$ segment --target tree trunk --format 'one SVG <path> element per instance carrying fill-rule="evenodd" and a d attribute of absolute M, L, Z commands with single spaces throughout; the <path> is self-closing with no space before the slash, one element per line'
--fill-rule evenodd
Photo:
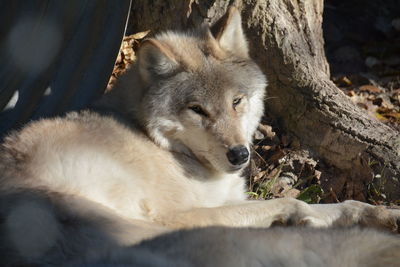
<path fill-rule="evenodd" d="M 253 57 L 267 75 L 269 82 L 266 106 L 268 114 L 277 118 L 282 129 L 294 136 L 301 144 L 335 169 L 335 176 L 328 177 L 327 173 L 320 178 L 324 189 L 333 188 L 336 194 L 346 192 L 342 197 L 364 200 L 366 184 L 370 183 L 374 174 L 381 173 L 385 187 L 384 191 L 389 199 L 400 198 L 400 140 L 399 133 L 369 117 L 346 97 L 330 80 L 329 66 L 325 58 L 322 28 L 323 0 L 240 0 L 234 1 L 212 0 L 204 1 L 196 0 L 146 1 L 133 1 L 130 30 L 136 32 L 150 29 L 156 31 L 168 28 L 185 28 L 197 25 L 204 21 L 213 23 L 224 13 L 229 4 L 235 4 L 242 12 L 243 25 L 246 29 Z M 370 164 L 376 161 L 380 164 Z"/>

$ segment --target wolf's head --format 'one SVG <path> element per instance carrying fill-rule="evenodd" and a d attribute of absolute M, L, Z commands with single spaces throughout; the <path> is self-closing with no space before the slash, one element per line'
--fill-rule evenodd
<path fill-rule="evenodd" d="M 166 32 L 144 42 L 139 50 L 136 70 L 139 74 L 141 87 L 140 98 L 136 112 L 136 116 L 151 138 L 162 147 L 178 152 L 182 152 L 195 157 L 206 166 L 216 171 L 231 172 L 239 170 L 249 162 L 249 146 L 254 132 L 263 113 L 263 100 L 266 83 L 265 77 L 255 63 L 249 58 L 247 43 L 242 29 L 240 13 L 234 8 L 230 8 L 225 16 L 220 19 L 211 29 L 205 26 L 196 31 L 186 33 Z"/>

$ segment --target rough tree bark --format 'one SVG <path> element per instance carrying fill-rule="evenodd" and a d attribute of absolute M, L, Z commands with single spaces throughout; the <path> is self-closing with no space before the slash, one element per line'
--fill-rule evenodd
<path fill-rule="evenodd" d="M 282 129 L 297 138 L 301 145 L 310 150 L 332 167 L 335 175 L 330 177 L 321 177 L 324 189 L 335 188 L 336 193 L 347 192 L 340 197 L 364 200 L 366 184 L 372 181 L 373 173 L 381 173 L 385 180 L 385 193 L 391 200 L 400 198 L 400 138 L 398 133 L 379 122 L 372 119 L 350 101 L 330 80 L 329 66 L 325 58 L 322 30 L 323 0 L 238 0 L 234 1 L 214 0 L 203 1 L 197 0 L 184 0 L 156 1 L 135 0 L 132 7 L 130 31 L 136 32 L 150 29 L 154 31 L 171 28 L 185 28 L 197 25 L 204 21 L 213 23 L 224 13 L 229 4 L 235 4 L 242 12 L 243 24 L 246 29 L 253 57 L 267 75 L 269 82 L 266 106 L 268 114 L 277 118 Z M 380 163 L 371 165 L 372 160 Z"/>

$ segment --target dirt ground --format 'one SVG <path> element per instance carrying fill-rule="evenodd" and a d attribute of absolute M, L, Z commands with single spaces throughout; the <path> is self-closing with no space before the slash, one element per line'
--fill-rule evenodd
<path fill-rule="evenodd" d="M 326 0 L 323 25 L 327 60 L 330 64 L 332 80 L 358 107 L 364 110 L 374 119 L 391 126 L 400 132 L 400 5 L 396 5 L 396 1 L 388 0 L 386 6 L 380 4 L 376 1 L 367 1 L 360 4 L 360 0 L 342 1 Z M 300 148 L 299 140 L 295 140 L 281 131 L 274 120 L 265 115 L 255 136 L 251 163 L 245 174 L 248 178 L 248 193 L 250 198 L 257 199 L 266 199 L 287 196 L 295 197 L 309 203 L 330 202 L 338 202 L 349 198 L 345 191 L 339 193 L 333 188 L 322 188 L 320 179 L 337 175 L 334 171 L 321 160 L 312 156 L 312 152 Z M 108 88 L 111 89 L 116 80 L 135 60 L 135 52 L 138 48 L 140 43 L 151 30 L 125 36 Z M 382 190 L 385 179 L 380 173 L 374 173 L 373 181 L 366 185 L 363 193 L 367 201 L 374 204 L 400 204 L 400 200 L 388 200 Z"/>

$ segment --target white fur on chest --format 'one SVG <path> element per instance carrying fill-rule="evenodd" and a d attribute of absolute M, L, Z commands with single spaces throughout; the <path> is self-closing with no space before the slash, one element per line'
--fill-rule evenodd
<path fill-rule="evenodd" d="M 242 178 L 237 174 L 223 174 L 218 177 L 212 177 L 210 180 L 200 181 L 195 180 L 191 181 L 194 185 L 195 190 L 198 194 L 198 201 L 202 207 L 215 207 L 225 205 L 227 204 L 245 200 L 244 187 L 245 187 L 243 178 Z"/>
<path fill-rule="evenodd" d="M 216 177 L 203 177 L 203 179 L 196 179 L 188 177 L 177 162 L 173 162 L 173 157 L 167 157 L 170 153 L 164 150 L 156 151 L 149 151 L 148 155 L 137 153 L 126 154 L 124 150 L 120 149 L 120 155 L 115 155 L 117 150 L 106 150 L 93 146 L 88 145 L 83 147 L 77 146 L 64 147 L 62 151 L 49 148 L 46 152 L 46 157 L 38 157 L 34 164 L 36 175 L 39 179 L 39 183 L 55 191 L 78 195 L 108 207 L 124 217 L 145 220 L 150 220 L 162 213 L 205 207 L 216 207 L 245 199 L 243 178 L 236 174 L 226 174 Z"/>

